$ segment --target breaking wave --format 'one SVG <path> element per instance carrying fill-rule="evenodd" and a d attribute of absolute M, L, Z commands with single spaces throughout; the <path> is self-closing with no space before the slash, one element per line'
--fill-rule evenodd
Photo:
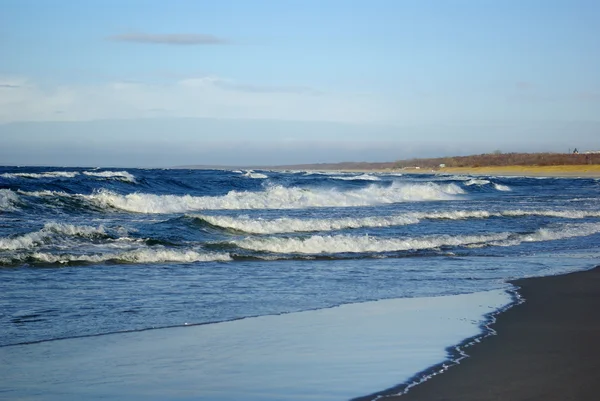
<path fill-rule="evenodd" d="M 249 209 L 292 209 L 316 207 L 335 207 L 364 206 L 402 202 L 436 200 L 447 200 L 456 199 L 456 195 L 464 194 L 463 190 L 455 184 L 440 185 L 433 183 L 423 184 L 394 184 L 390 186 L 381 186 L 373 185 L 360 189 L 344 191 L 333 189 L 313 189 L 294 187 L 272 186 L 261 192 L 231 191 L 223 196 L 159 195 L 143 193 L 135 193 L 123 195 L 107 190 L 102 190 L 90 195 L 79 195 L 102 207 L 111 207 L 131 212 L 144 213 L 174 213 L 198 210 L 217 210 L 228 209 L 232 210 Z"/>
<path fill-rule="evenodd" d="M 17 209 L 16 204 L 20 203 L 19 202 L 19 197 L 16 193 L 9 189 L 0 189 L 0 211 L 13 211 Z"/>
<path fill-rule="evenodd" d="M 355 180 L 364 181 L 380 181 L 380 178 L 376 176 L 368 174 L 361 174 L 363 175 L 353 176 L 333 176 L 329 177 L 332 179 L 341 180 L 351 181 Z"/>
<path fill-rule="evenodd" d="M 220 216 L 196 214 L 189 215 L 189 217 L 204 221 L 213 226 L 254 234 L 274 234 L 300 232 L 330 231 L 368 227 L 386 227 L 415 224 L 427 219 L 461 220 L 466 219 L 482 219 L 494 217 L 542 216 L 575 219 L 590 217 L 600 217 L 600 211 L 585 211 L 577 210 L 565 211 L 543 210 L 509 210 L 498 212 L 491 212 L 482 210 L 462 211 L 456 211 L 412 213 L 390 216 L 375 216 L 355 218 L 350 217 L 326 219 L 302 219 L 285 217 L 274 219 L 251 218 L 247 216 Z"/>
<path fill-rule="evenodd" d="M 54 172 L 30 173 L 3 173 L 1 176 L 5 178 L 28 178 L 32 179 L 47 178 L 73 178 L 80 173 L 76 172 L 54 171 Z"/>
<path fill-rule="evenodd" d="M 512 191 L 512 189 L 508 186 L 500 184 L 494 184 L 494 188 L 499 191 Z"/>
<path fill-rule="evenodd" d="M 485 185 L 490 183 L 490 181 L 489 180 L 481 179 L 470 179 L 463 184 L 467 186 L 478 185 Z"/>
<path fill-rule="evenodd" d="M 600 232 L 600 223 L 586 223 L 578 225 L 563 225 L 551 228 L 543 228 L 527 234 L 511 233 L 499 233 L 479 235 L 460 235 L 456 236 L 442 235 L 413 238 L 392 239 L 367 236 L 353 236 L 345 235 L 325 236 L 317 235 L 306 238 L 247 238 L 242 240 L 234 241 L 235 245 L 245 249 L 282 254 L 325 254 L 348 253 L 375 253 L 401 251 L 412 251 L 445 247 L 462 247 L 509 246 L 519 245 L 524 242 L 539 242 L 593 235 Z"/>
<path fill-rule="evenodd" d="M 48 242 L 53 238 L 58 236 L 65 237 L 95 237 L 107 235 L 103 227 L 81 226 L 77 226 L 69 224 L 56 223 L 46 223 L 42 229 L 38 231 L 29 233 L 14 237 L 8 237 L 0 238 L 0 249 L 5 250 L 13 250 L 30 248 L 42 245 Z"/>
<path fill-rule="evenodd" d="M 345 253 L 357 253 L 406 251 L 438 248 L 444 246 L 460 246 L 472 244 L 477 244 L 506 239 L 511 235 L 505 232 L 498 234 L 455 236 L 444 235 L 416 238 L 393 239 L 372 237 L 367 235 L 363 236 L 351 236 L 347 235 L 325 236 L 316 235 L 304 239 L 300 238 L 248 238 L 233 242 L 239 247 L 256 251 L 289 254 L 299 253 L 304 254 Z"/>
<path fill-rule="evenodd" d="M 84 171 L 83 174 L 89 176 L 106 179 L 114 179 L 126 182 L 136 182 L 135 176 L 130 173 L 126 171 L 104 171 L 100 172 Z"/>
<path fill-rule="evenodd" d="M 7 258 L 0 259 L 5 264 L 15 263 L 20 260 L 28 260 L 39 263 L 61 264 L 76 263 L 101 263 L 105 262 L 126 263 L 136 264 L 141 263 L 149 264 L 156 263 L 190 263 L 197 262 L 228 261 L 232 260 L 229 254 L 211 253 L 202 253 L 191 250 L 179 250 L 140 248 L 134 250 L 119 252 L 91 254 L 57 254 L 45 252 L 37 252 L 30 254 L 22 254 Z"/>
<path fill-rule="evenodd" d="M 503 241 L 492 242 L 491 245 L 498 246 L 513 246 L 518 245 L 524 242 L 539 242 L 587 236 L 595 234 L 600 232 L 600 223 L 584 223 L 580 224 L 566 224 L 555 227 L 541 228 L 532 233 L 519 235 Z"/>
<path fill-rule="evenodd" d="M 262 173 L 255 172 L 251 170 L 250 170 L 243 174 L 246 177 L 254 179 L 264 179 L 268 178 L 268 176 Z"/>

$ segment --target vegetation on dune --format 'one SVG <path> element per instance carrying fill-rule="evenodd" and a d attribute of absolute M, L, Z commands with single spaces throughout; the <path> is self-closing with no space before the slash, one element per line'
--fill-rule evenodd
<path fill-rule="evenodd" d="M 600 153 L 586 154 L 558 153 L 502 153 L 498 151 L 488 154 L 421 159 L 400 160 L 394 164 L 394 168 L 412 168 L 416 167 L 433 169 L 443 165 L 446 167 L 479 167 L 496 166 L 500 167 L 507 166 L 548 166 L 600 164 Z"/>

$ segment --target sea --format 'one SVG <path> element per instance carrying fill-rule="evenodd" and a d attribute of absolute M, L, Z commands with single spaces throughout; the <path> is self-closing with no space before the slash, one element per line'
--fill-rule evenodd
<path fill-rule="evenodd" d="M 494 334 L 492 322 L 500 312 L 524 301 L 510 279 L 554 275 L 590 269 L 600 261 L 600 179 L 593 178 L 510 177 L 370 172 L 100 168 L 0 167 L 0 399 L 249 400 L 348 400 L 384 392 L 402 392 L 461 361 L 468 352 L 468 344 Z"/>

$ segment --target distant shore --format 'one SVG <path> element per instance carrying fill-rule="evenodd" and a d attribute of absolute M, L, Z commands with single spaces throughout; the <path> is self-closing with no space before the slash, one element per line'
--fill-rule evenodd
<path fill-rule="evenodd" d="M 470 175 L 503 176 L 544 177 L 583 177 L 600 178 L 600 165 L 570 165 L 548 166 L 525 166 L 515 165 L 513 166 L 495 166 L 473 167 L 448 167 L 432 169 L 422 168 L 378 169 L 346 169 L 332 170 L 336 171 L 362 173 L 391 173 L 414 174 L 447 174 Z M 333 171 L 325 169 L 314 169 L 314 171 Z"/>

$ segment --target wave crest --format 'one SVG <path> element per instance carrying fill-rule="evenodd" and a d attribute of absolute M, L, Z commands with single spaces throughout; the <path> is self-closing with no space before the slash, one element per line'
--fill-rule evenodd
<path fill-rule="evenodd" d="M 35 247 L 46 243 L 55 237 L 86 237 L 105 236 L 107 235 L 103 227 L 79 226 L 69 224 L 57 223 L 46 223 L 42 229 L 38 231 L 25 234 L 15 237 L 8 237 L 0 238 L 0 249 L 7 250 L 15 250 Z"/>
<path fill-rule="evenodd" d="M 132 183 L 136 182 L 135 176 L 130 173 L 126 171 L 104 171 L 100 172 L 84 171 L 83 174 L 87 176 L 106 179 L 114 179 L 126 182 L 130 182 Z"/>
<path fill-rule="evenodd" d="M 79 174 L 78 172 L 52 171 L 54 172 L 30 173 L 3 173 L 1 176 L 5 178 L 12 178 L 10 179 L 23 178 L 37 179 L 44 178 L 73 178 Z"/>
<path fill-rule="evenodd" d="M 135 193 L 123 195 L 106 190 L 101 190 L 93 194 L 83 196 L 101 207 L 111 207 L 131 212 L 144 213 L 178 213 L 197 210 L 220 210 L 267 209 L 295 209 L 317 207 L 337 207 L 366 206 L 401 202 L 456 199 L 456 195 L 464 194 L 463 190 L 455 184 L 440 185 L 433 183 L 423 184 L 394 184 L 390 186 L 383 186 L 371 185 L 365 188 L 345 191 L 340 191 L 336 189 L 311 189 L 295 187 L 272 186 L 261 192 L 231 191 L 223 196 L 159 195 L 143 193 Z"/>
<path fill-rule="evenodd" d="M 37 252 L 29 256 L 38 262 L 49 263 L 58 263 L 62 264 L 78 262 L 95 263 L 100 263 L 110 261 L 135 264 L 140 263 L 166 263 L 170 262 L 185 263 L 201 262 L 220 261 L 230 261 L 231 257 L 227 254 L 211 253 L 201 253 L 191 250 L 180 250 L 158 249 L 141 248 L 134 250 L 114 253 L 94 254 L 57 254 Z"/>
<path fill-rule="evenodd" d="M 16 205 L 18 204 L 20 200 L 18 194 L 9 189 L 0 189 L 0 211 L 13 211 L 17 209 Z"/>

